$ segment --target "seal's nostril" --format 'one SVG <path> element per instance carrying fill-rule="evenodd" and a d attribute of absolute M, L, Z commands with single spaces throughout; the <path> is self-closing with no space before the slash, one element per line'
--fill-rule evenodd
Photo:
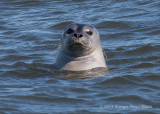
<path fill-rule="evenodd" d="M 80 36 L 80 38 L 84 36 L 80 34 L 79 38 Z"/>
<path fill-rule="evenodd" d="M 82 36 L 84 35 L 80 34 L 76 33 L 78 34 L 73 34 L 74 37 L 79 38 L 84 37 Z"/>
<path fill-rule="evenodd" d="M 75 35 L 73 36 L 77 38 L 79 36 L 77 34 L 73 34 Z"/>

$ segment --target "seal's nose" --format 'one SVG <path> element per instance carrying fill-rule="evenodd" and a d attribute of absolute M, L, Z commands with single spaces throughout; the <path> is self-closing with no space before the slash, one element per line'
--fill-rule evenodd
<path fill-rule="evenodd" d="M 83 35 L 78 33 L 74 33 L 73 36 L 77 38 L 79 38 L 83 37 Z"/>

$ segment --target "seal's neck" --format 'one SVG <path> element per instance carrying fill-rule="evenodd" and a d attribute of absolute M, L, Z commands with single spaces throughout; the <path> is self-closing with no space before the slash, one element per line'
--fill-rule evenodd
<path fill-rule="evenodd" d="M 74 61 L 87 61 L 85 60 L 90 61 L 94 60 L 93 59 L 94 52 L 92 52 L 92 53 L 88 55 L 78 56 L 72 56 L 66 53 L 65 53 L 63 57 L 67 59 L 67 60 Z"/>
<path fill-rule="evenodd" d="M 72 56 L 64 52 L 65 51 L 61 48 L 63 47 L 59 47 L 59 51 L 57 52 L 59 52 L 56 59 L 55 66 L 58 68 L 56 69 L 63 70 L 68 70 L 73 71 L 86 70 L 91 69 L 97 67 L 106 67 L 106 66 L 103 54 L 102 49 L 101 47 L 95 48 L 97 49 L 90 54 L 83 56 L 78 56 L 80 57 L 74 56 Z"/>

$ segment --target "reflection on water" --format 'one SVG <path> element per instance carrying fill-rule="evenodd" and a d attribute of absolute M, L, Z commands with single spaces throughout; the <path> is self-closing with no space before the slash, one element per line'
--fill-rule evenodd
<path fill-rule="evenodd" d="M 94 78 L 104 76 L 108 75 L 107 74 L 108 69 L 103 67 L 102 68 L 100 67 L 98 68 L 94 68 L 89 70 L 81 71 L 51 71 L 52 74 L 51 75 L 57 78 L 64 79 L 81 79 Z"/>

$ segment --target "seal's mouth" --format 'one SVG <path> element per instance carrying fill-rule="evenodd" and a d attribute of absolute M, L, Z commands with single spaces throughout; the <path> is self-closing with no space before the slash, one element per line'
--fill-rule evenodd
<path fill-rule="evenodd" d="M 80 43 L 74 43 L 70 45 L 69 44 L 69 48 L 86 48 L 86 46 L 84 44 Z"/>

